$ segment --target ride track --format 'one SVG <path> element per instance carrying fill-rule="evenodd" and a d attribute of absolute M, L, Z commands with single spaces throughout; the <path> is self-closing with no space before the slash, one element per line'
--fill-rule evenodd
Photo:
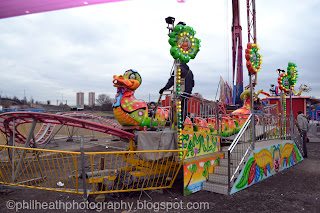
<path fill-rule="evenodd" d="M 57 125 L 61 125 L 55 133 L 52 133 L 53 129 L 50 130 L 50 134 L 45 138 L 45 141 L 54 137 L 55 135 L 64 125 L 73 127 L 86 129 L 100 132 L 113 135 L 122 138 L 126 139 L 130 139 L 134 137 L 134 134 L 124 131 L 118 128 L 111 127 L 103 124 L 81 119 L 72 117 L 67 114 L 63 115 L 31 112 L 10 112 L 6 113 L 0 114 L 0 130 L 6 139 L 7 143 L 10 141 L 10 137 L 14 137 L 14 141 L 21 144 L 26 144 L 27 147 L 33 140 L 40 141 L 40 138 L 36 139 L 34 132 L 37 123 L 42 123 L 44 124 L 36 135 L 37 136 L 44 137 L 45 133 L 44 131 L 49 131 L 50 124 Z M 28 133 L 27 137 L 17 128 L 21 125 L 28 124 L 30 123 L 32 124 Z M 94 118 L 87 113 L 82 113 L 83 117 L 89 117 Z M 77 113 L 69 113 L 73 116 L 76 116 Z M 79 112 L 77 116 L 81 116 Z M 106 121 L 107 119 L 103 120 Z"/>
<path fill-rule="evenodd" d="M 122 129 L 122 125 L 119 124 L 106 118 L 89 113 L 79 112 L 61 112 L 63 113 L 58 113 L 56 114 L 67 116 L 75 117 L 86 118 L 90 118 L 94 119 L 107 123 L 111 125 L 115 128 L 120 129 Z"/>

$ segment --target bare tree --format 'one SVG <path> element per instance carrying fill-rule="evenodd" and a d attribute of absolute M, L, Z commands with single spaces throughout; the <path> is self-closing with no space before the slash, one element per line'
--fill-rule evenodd
<path fill-rule="evenodd" d="M 101 106 L 105 104 L 109 104 L 111 103 L 112 105 L 112 100 L 108 94 L 99 94 L 97 100 L 96 98 L 96 102 L 97 102 L 99 106 Z"/>
<path fill-rule="evenodd" d="M 113 104 L 112 99 L 108 94 L 99 94 L 97 99 L 96 100 L 98 106 L 101 106 L 101 110 L 108 110 L 106 111 L 112 110 L 112 102 Z"/>
<path fill-rule="evenodd" d="M 21 105 L 23 105 L 23 100 L 21 100 L 17 97 L 14 95 L 14 98 L 13 96 L 12 100 Z"/>
<path fill-rule="evenodd" d="M 18 97 L 14 95 L 14 97 L 12 99 L 13 101 L 20 102 L 19 98 Z"/>

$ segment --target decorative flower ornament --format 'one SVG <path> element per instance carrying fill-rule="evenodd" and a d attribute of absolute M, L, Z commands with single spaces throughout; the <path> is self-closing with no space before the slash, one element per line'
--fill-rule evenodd
<path fill-rule="evenodd" d="M 298 70 L 296 70 L 297 65 L 289 61 L 287 69 L 287 73 L 281 73 L 281 74 L 278 79 L 279 87 L 279 89 L 285 92 L 289 92 L 291 87 L 291 89 L 293 89 L 295 85 L 298 78 Z"/>
<path fill-rule="evenodd" d="M 288 78 L 289 82 L 292 87 L 292 89 L 295 85 L 298 78 L 298 70 L 296 70 L 296 66 L 297 68 L 296 64 L 295 64 L 291 62 L 289 62 L 288 65 L 287 70 Z"/>
<path fill-rule="evenodd" d="M 191 27 L 182 25 L 176 25 L 173 32 L 170 33 L 169 36 L 170 37 L 169 42 L 172 47 L 171 46 L 170 52 L 174 59 L 180 58 L 178 59 L 182 62 L 187 63 L 191 60 L 189 59 L 194 59 L 199 51 L 200 45 L 201 40 L 198 39 L 193 36 L 197 33 Z"/>
<path fill-rule="evenodd" d="M 246 65 L 248 70 L 251 74 L 255 74 L 261 69 L 262 59 L 262 55 L 259 54 L 258 51 L 260 49 L 258 45 L 256 44 L 249 43 L 247 44 L 247 48 L 245 51 Z"/>
<path fill-rule="evenodd" d="M 290 88 L 288 77 L 288 74 L 286 73 L 281 73 L 281 74 L 278 79 L 279 87 L 280 90 L 285 92 L 289 92 Z"/>

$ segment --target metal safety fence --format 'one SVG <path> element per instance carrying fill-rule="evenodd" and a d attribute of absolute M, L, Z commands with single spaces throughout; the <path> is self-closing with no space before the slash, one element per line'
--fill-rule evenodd
<path fill-rule="evenodd" d="M 77 177 L 78 169 L 78 160 L 80 153 L 76 152 L 58 151 L 38 149 L 19 147 L 1 145 L 0 148 L 0 168 L 1 184 L 13 185 L 31 188 L 37 188 L 46 190 L 70 192 L 75 193 L 79 193 L 79 182 Z"/>
<path fill-rule="evenodd" d="M 168 188 L 172 187 L 174 181 L 182 164 L 187 151 L 185 150 L 167 150 L 145 151 L 93 152 L 76 152 L 49 150 L 0 145 L 0 183 L 2 184 L 55 191 L 82 194 L 86 195 L 89 194 L 112 193 L 135 191 Z"/>
<path fill-rule="evenodd" d="M 264 114 L 260 113 L 262 114 L 254 114 L 255 116 L 255 129 L 256 141 L 270 140 L 275 139 L 290 139 L 291 137 L 291 121 L 292 119 L 290 115 L 286 115 L 268 114 Z"/>
<path fill-rule="evenodd" d="M 182 152 L 183 157 L 181 161 L 179 158 L 181 151 L 177 150 L 159 150 L 157 151 L 132 151 L 113 153 L 86 153 L 85 156 L 90 158 L 90 170 L 86 171 L 87 179 L 87 184 L 89 184 L 90 192 L 87 194 L 94 194 L 114 192 L 120 192 L 135 191 L 155 189 L 166 188 L 170 188 L 175 180 L 177 173 L 182 165 L 186 152 Z"/>
<path fill-rule="evenodd" d="M 209 117 L 211 120 L 219 117 L 219 103 L 204 99 L 201 95 L 197 94 L 192 95 L 187 93 L 183 93 L 179 97 L 175 97 L 173 94 L 165 94 L 164 96 L 165 98 L 162 103 L 162 108 L 170 112 L 166 123 L 170 123 L 170 127 L 174 121 L 174 111 L 173 109 L 177 101 L 181 101 L 181 112 L 179 113 L 184 125 L 190 125 L 197 126 L 201 128 L 208 128 L 215 129 L 212 125 L 209 127 L 208 122 Z"/>

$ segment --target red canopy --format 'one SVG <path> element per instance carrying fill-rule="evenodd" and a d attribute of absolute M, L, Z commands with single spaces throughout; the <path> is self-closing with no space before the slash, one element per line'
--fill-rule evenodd
<path fill-rule="evenodd" d="M 120 1 L 124 1 L 122 0 L 1 0 L 0 3 L 0 19 L 29 14 L 44 12 L 57 10 L 70 8 L 97 4 L 115 2 Z"/>

